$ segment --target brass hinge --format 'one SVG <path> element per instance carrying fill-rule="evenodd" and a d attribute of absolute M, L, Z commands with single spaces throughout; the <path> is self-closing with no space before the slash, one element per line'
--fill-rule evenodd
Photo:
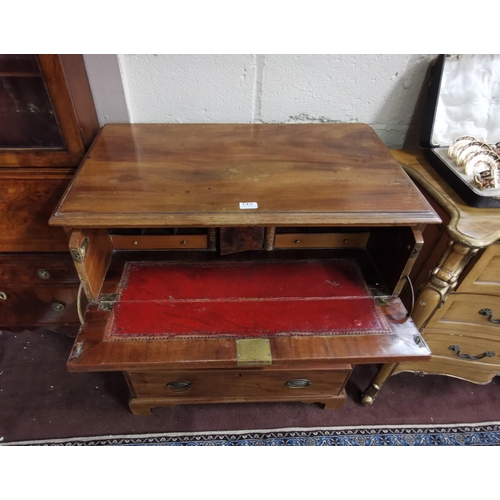
<path fill-rule="evenodd" d="M 423 347 L 425 347 L 425 344 L 423 339 L 422 336 L 417 334 L 413 336 L 413 339 L 416 345 L 422 348 Z"/>
<path fill-rule="evenodd" d="M 83 342 L 76 342 L 70 356 L 70 358 L 75 359 L 79 358 L 83 350 Z"/>
<path fill-rule="evenodd" d="M 380 306 L 384 306 L 388 305 L 391 297 L 386 295 L 381 295 L 379 296 L 375 296 L 374 298 L 376 305 Z"/>
<path fill-rule="evenodd" d="M 87 254 L 89 241 L 88 237 L 84 237 L 78 248 L 74 248 L 70 249 L 70 253 L 71 253 L 73 259 L 78 262 L 82 262 L 84 261 Z"/>
<path fill-rule="evenodd" d="M 115 293 L 102 293 L 99 302 L 98 310 L 103 311 L 111 311 L 113 308 L 116 301 L 117 294 Z"/>

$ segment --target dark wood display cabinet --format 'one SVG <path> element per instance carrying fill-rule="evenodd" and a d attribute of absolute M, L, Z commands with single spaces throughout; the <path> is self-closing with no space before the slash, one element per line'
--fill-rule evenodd
<path fill-rule="evenodd" d="M 123 371 L 131 391 L 130 408 L 134 414 L 148 414 L 153 407 L 177 404 L 282 401 L 320 402 L 328 408 L 340 408 L 345 401 L 345 385 L 356 364 L 414 361 L 429 359 L 430 351 L 398 297 L 423 244 L 422 231 L 441 220 L 371 128 L 363 124 L 122 124 L 103 127 L 49 222 L 68 231 L 69 250 L 89 304 L 82 312 L 83 321 L 67 364 L 69 371 Z"/>
<path fill-rule="evenodd" d="M 0 55 L 0 189 L 2 193 L 0 200 L 0 330 L 17 331 L 40 326 L 75 336 L 79 324 L 76 306 L 76 297 L 80 280 L 67 250 L 67 237 L 63 228 L 49 226 L 48 221 L 58 201 L 64 192 L 97 132 L 99 127 L 82 55 Z"/>

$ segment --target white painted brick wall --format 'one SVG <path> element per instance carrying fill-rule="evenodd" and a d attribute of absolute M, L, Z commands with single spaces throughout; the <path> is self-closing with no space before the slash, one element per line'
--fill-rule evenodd
<path fill-rule="evenodd" d="M 96 59 L 109 56 L 87 55 L 85 58 L 101 124 L 115 121 L 130 121 L 136 123 L 159 122 L 212 122 L 255 123 L 280 122 L 360 122 L 370 124 L 389 147 L 402 147 L 404 143 L 415 146 L 420 129 L 420 120 L 423 103 L 420 99 L 425 76 L 435 55 L 119 55 L 115 63 L 119 69 L 104 77 Z M 117 96 L 122 88 L 124 99 L 111 102 L 104 95 Z M 105 106 L 107 112 L 99 112 Z"/>
<path fill-rule="evenodd" d="M 120 57 L 121 66 L 127 82 L 127 98 L 132 122 L 138 123 L 173 122 L 252 122 L 252 106 L 255 83 L 255 70 L 254 57 L 250 55 L 127 55 Z"/>

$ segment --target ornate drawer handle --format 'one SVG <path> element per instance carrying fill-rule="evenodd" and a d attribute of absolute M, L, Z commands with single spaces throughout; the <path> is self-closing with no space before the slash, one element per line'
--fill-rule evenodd
<path fill-rule="evenodd" d="M 479 311 L 479 315 L 480 314 L 487 317 L 490 322 L 494 324 L 500 324 L 500 319 L 492 319 L 493 314 L 492 310 L 488 308 L 484 308 Z"/>
<path fill-rule="evenodd" d="M 311 381 L 310 381 L 306 379 L 294 379 L 286 382 L 285 385 L 290 388 L 304 388 L 310 385 L 311 385 Z"/>
<path fill-rule="evenodd" d="M 485 357 L 493 357 L 497 354 L 496 353 L 492 351 L 487 351 L 482 354 L 483 355 L 476 356 L 465 354 L 461 354 L 460 350 L 460 346 L 456 345 L 450 345 L 448 349 L 453 351 L 457 353 L 457 355 L 461 358 L 473 360 L 479 360 Z"/>
<path fill-rule="evenodd" d="M 6 296 L 5 292 L 0 292 L 0 300 L 7 300 L 7 294 Z"/>
<path fill-rule="evenodd" d="M 166 387 L 173 392 L 184 392 L 188 390 L 192 387 L 192 383 L 191 383 L 187 381 L 174 381 L 166 383 Z"/>

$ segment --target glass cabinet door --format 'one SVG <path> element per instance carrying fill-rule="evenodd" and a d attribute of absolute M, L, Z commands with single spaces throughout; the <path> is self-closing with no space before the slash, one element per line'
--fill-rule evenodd
<path fill-rule="evenodd" d="M 0 55 L 0 124 L 0 148 L 5 149 L 23 148 L 48 149 L 65 149 L 65 143 L 57 121 L 57 117 L 42 75 L 36 55 Z"/>
<path fill-rule="evenodd" d="M 99 126 L 85 67 L 83 56 L 78 54 L 66 54 L 10 55 L 0 54 L 0 167 L 74 167 L 78 165 L 98 130 Z"/>

